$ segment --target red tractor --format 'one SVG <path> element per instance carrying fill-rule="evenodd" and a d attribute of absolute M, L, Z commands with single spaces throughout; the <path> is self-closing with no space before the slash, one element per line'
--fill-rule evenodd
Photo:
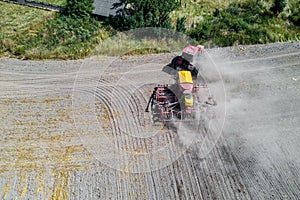
<path fill-rule="evenodd" d="M 177 83 L 169 85 L 159 85 L 155 87 L 149 100 L 146 110 L 146 112 L 149 112 L 149 105 L 151 109 L 153 122 L 165 122 L 177 119 L 183 120 L 187 119 L 191 119 L 195 117 L 196 104 L 195 101 L 199 98 L 197 95 L 197 91 L 199 90 L 199 86 L 193 84 L 192 76 L 190 71 L 184 70 L 180 70 L 182 71 L 178 71 L 178 75 L 176 79 Z"/>
<path fill-rule="evenodd" d="M 196 118 L 196 114 L 199 109 L 200 98 L 198 93 L 200 86 L 196 83 L 197 81 L 198 69 L 194 65 L 197 56 L 199 51 L 203 53 L 203 46 L 198 45 L 197 47 L 193 46 L 189 46 L 184 49 L 181 56 L 176 56 L 171 62 L 171 63 L 163 68 L 163 71 L 169 74 L 174 76 L 175 84 L 171 84 L 159 85 L 155 87 L 149 100 L 145 111 L 149 113 L 149 106 L 151 109 L 153 122 L 164 122 L 171 121 L 175 119 L 184 120 L 188 120 Z M 213 105 L 215 103 L 211 96 L 204 103 Z M 206 87 L 205 85 L 200 87 Z"/>

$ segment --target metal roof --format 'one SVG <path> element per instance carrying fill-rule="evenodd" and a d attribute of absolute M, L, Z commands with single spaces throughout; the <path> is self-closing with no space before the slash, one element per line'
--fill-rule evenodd
<path fill-rule="evenodd" d="M 114 3 L 118 3 L 121 1 L 117 0 L 94 0 L 94 4 L 95 8 L 93 12 L 93 14 L 94 14 L 107 17 L 111 15 L 116 15 L 116 9 L 113 8 Z"/>

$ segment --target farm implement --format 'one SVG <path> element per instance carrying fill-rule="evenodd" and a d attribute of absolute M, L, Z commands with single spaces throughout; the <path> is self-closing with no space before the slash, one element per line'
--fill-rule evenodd
<path fill-rule="evenodd" d="M 173 76 L 175 83 L 173 84 L 159 84 L 153 89 L 146 108 L 145 111 L 149 113 L 149 107 L 152 115 L 152 119 L 154 123 L 159 122 L 165 122 L 177 120 L 184 121 L 190 121 L 198 118 L 201 107 L 209 105 L 215 105 L 216 103 L 210 95 L 205 102 L 200 96 L 199 90 L 203 90 L 208 89 L 206 85 L 202 85 L 200 86 L 197 82 L 198 69 L 192 64 L 199 50 L 199 47 L 189 46 L 184 49 L 182 55 L 174 58 L 171 63 L 163 68 L 163 71 Z"/>

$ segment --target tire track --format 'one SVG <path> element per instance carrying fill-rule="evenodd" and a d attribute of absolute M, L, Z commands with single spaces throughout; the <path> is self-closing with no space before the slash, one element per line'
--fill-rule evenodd
<path fill-rule="evenodd" d="M 49 70 L 39 72 L 34 66 L 45 66 L 39 62 L 13 60 L 8 59 L 0 60 L 0 66 L 6 73 L 0 75 L 2 83 L 0 117 L 1 144 L 0 153 L 2 159 L 0 163 L 0 198 L 7 199 L 22 197 L 26 199 L 49 199 L 56 194 L 68 194 L 68 199 L 277 199 L 297 199 L 300 195 L 298 132 L 299 132 L 297 103 L 299 90 L 296 81 L 285 82 L 286 77 L 298 75 L 299 55 L 299 47 L 275 50 L 267 45 L 260 52 L 267 52 L 268 56 L 257 59 L 256 53 L 249 54 L 250 60 L 245 56 L 238 56 L 239 61 L 233 62 L 232 68 L 223 67 L 228 71 L 228 98 L 240 98 L 247 101 L 240 106 L 231 102 L 234 109 L 229 112 L 227 118 L 227 127 L 213 149 L 213 142 L 218 136 L 218 125 L 204 128 L 202 124 L 192 126 L 191 131 L 198 129 L 198 133 L 194 143 L 179 157 L 184 147 L 180 133 L 171 128 L 167 130 L 160 127 L 144 128 L 149 116 L 143 112 L 148 96 L 147 88 L 151 83 L 143 86 L 142 79 L 137 79 L 138 89 L 131 88 L 131 82 L 123 85 L 113 84 L 112 80 L 121 77 L 133 68 L 134 64 L 149 62 L 157 57 L 151 55 L 148 59 L 132 57 L 125 64 L 121 61 L 107 71 L 113 73 L 120 69 L 113 78 L 95 75 L 96 73 L 87 71 L 79 81 L 77 97 L 84 95 L 93 97 L 82 105 L 93 104 L 81 110 L 92 108 L 100 125 L 108 127 L 101 132 L 82 132 L 83 141 L 78 141 L 71 132 L 73 124 L 67 119 L 55 117 L 64 112 L 71 112 L 66 107 L 71 101 L 63 98 L 66 94 L 71 94 L 75 72 L 57 77 L 61 62 L 45 63 Z M 126 165 L 117 170 L 94 158 L 118 157 L 114 153 L 120 150 L 127 156 L 117 158 Z M 102 147 L 96 137 L 105 137 L 111 141 L 115 151 L 106 155 L 98 148 Z M 29 147 L 38 146 L 32 150 L 37 162 L 20 158 L 13 152 L 14 144 L 19 149 L 23 148 L 22 155 L 30 156 Z M 231 75 L 236 73 L 246 82 L 251 84 L 235 89 L 236 80 Z M 155 68 L 133 72 L 135 76 L 161 72 Z M 22 173 L 21 167 L 35 164 L 39 165 L 34 172 L 29 170 Z M 143 131 L 149 131 L 161 129 L 156 135 L 147 136 Z M 34 117 L 30 115 L 48 111 L 43 117 Z M 33 124 L 29 126 L 22 119 L 26 115 Z M 236 55 L 236 52 L 220 49 L 227 55 Z M 129 172 L 155 169 L 148 172 L 136 173 Z M 272 46 L 293 46 L 290 44 L 277 44 Z M 14 97 L 13 102 L 3 95 Z M 80 144 L 93 151 L 83 150 Z M 153 82 L 165 80 L 161 76 Z M 54 99 L 55 95 L 60 96 L 62 100 Z M 161 164 L 165 164 L 172 161 L 160 168 L 155 168 Z M 164 63 L 168 60 L 160 58 L 160 62 Z M 12 163 L 15 163 L 16 168 L 12 171 Z M 101 121 L 106 114 L 108 120 Z M 66 148 L 73 145 L 78 149 Z M 128 115 L 121 115 L 121 112 L 128 112 Z M 165 145 L 170 146 L 163 152 Z M 27 94 L 33 98 L 24 98 Z M 278 55 L 285 50 L 285 55 Z M 23 73 L 14 74 L 15 70 Z M 53 143 L 46 145 L 46 140 Z M 209 50 L 215 58 L 213 50 Z M 38 135 L 36 130 L 42 130 Z M 117 94 L 116 99 L 110 100 Z M 20 120 L 19 124 L 13 120 Z M 67 183 L 66 187 L 59 187 Z M 27 69 L 34 68 L 33 72 Z M 138 98 L 129 98 L 133 95 Z M 151 154 L 148 158 L 145 153 Z M 87 138 L 87 143 L 82 142 Z M 252 93 L 253 88 L 257 91 Z M 256 116 L 257 111 L 261 114 Z"/>
<path fill-rule="evenodd" d="M 120 112 L 129 112 L 121 108 L 124 108 L 124 104 L 128 103 L 133 105 L 129 107 L 129 110 L 133 112 L 131 113 L 135 113 L 136 111 L 134 111 L 134 107 L 137 107 L 137 111 L 138 113 L 139 111 L 140 106 L 136 106 L 140 103 L 137 101 L 122 101 L 122 99 L 126 99 L 127 98 L 122 95 L 127 95 L 122 91 L 126 91 L 126 89 L 122 88 L 118 90 L 120 91 L 115 99 L 117 100 L 115 105 L 109 105 L 115 110 L 111 112 L 117 111 Z M 132 122 L 134 122 L 134 124 L 137 124 L 138 119 L 136 118 L 140 117 L 138 115 L 136 116 L 133 115 L 132 117 L 128 117 L 124 118 L 122 116 L 120 120 L 120 118 L 115 119 L 117 118 L 112 119 L 117 123 L 113 125 L 116 127 L 119 127 L 120 122 L 121 123 L 125 123 L 126 125 L 126 127 L 128 127 L 132 126 Z M 144 143 L 141 139 L 137 139 L 136 142 L 133 142 L 129 145 L 134 149 L 136 149 L 141 146 L 141 147 L 145 149 L 146 146 L 142 144 Z M 135 132 L 138 133 L 142 130 L 138 129 L 130 129 L 131 132 Z M 102 94 L 107 95 L 108 95 L 105 91 L 107 90 L 105 89 L 101 89 Z M 129 139 L 124 139 L 124 138 L 120 140 L 123 140 L 131 142 L 131 140 Z M 117 128 L 114 128 L 114 130 L 118 131 Z M 115 134 L 119 135 L 121 134 L 117 133 Z M 127 120 L 130 119 L 130 121 Z M 121 136 L 122 138 L 122 133 Z"/>
<path fill-rule="evenodd" d="M 180 176 L 181 178 L 181 180 L 177 181 L 177 178 L 175 178 L 176 181 L 175 182 L 177 189 L 177 194 L 176 196 L 181 198 L 185 197 L 186 198 L 196 198 L 195 195 L 192 195 L 195 193 L 195 189 L 193 187 L 194 184 L 191 184 L 192 178 L 191 174 L 190 173 L 189 164 L 191 163 L 187 163 L 186 161 L 184 162 L 186 167 L 185 169 L 182 165 L 181 167 L 188 173 L 177 173 L 179 174 L 175 177 Z M 134 112 L 134 108 L 137 108 L 137 112 L 139 111 L 140 105 L 139 101 L 138 101 L 134 99 L 134 100 L 129 103 L 132 103 L 133 107 L 130 107 L 130 109 L 133 113 Z M 122 103 L 126 103 L 126 101 L 122 101 L 122 92 L 120 92 L 120 96 L 119 94 L 117 99 L 118 103 L 120 101 L 117 106 L 118 108 L 114 109 L 116 110 L 120 110 L 120 107 L 119 107 Z M 136 119 L 135 120 L 134 117 L 132 121 L 128 121 L 127 124 L 129 124 L 133 121 L 137 124 L 136 121 L 137 120 L 141 119 L 139 117 Z M 173 151 L 177 151 L 179 150 L 175 148 L 174 147 L 170 149 L 172 155 Z M 156 180 L 158 180 L 162 177 L 157 175 L 155 176 Z M 168 143 L 171 141 L 171 137 L 167 137 Z M 187 186 L 185 184 L 183 187 L 182 184 L 183 182 L 190 185 Z M 183 188 L 184 193 L 183 195 L 182 189 L 179 188 Z M 160 188 L 163 187 L 167 187 L 165 186 L 159 186 Z M 189 179 L 185 179 L 186 175 L 188 178 Z M 120 91 L 125 91 L 126 90 L 122 90 Z M 113 106 L 115 105 L 110 105 Z M 132 142 L 135 143 L 137 142 Z M 187 189 L 190 188 L 192 189 Z"/>
<path fill-rule="evenodd" d="M 145 95 L 134 95 L 137 96 L 141 97 L 139 98 L 130 98 L 133 100 L 129 102 L 132 106 L 130 107 L 130 111 L 134 113 L 134 112 L 138 113 L 142 111 L 140 110 L 145 110 L 141 108 L 140 98 L 141 100 L 143 97 L 144 103 L 145 104 L 146 102 L 144 97 L 143 96 Z M 126 95 L 124 91 L 126 91 L 126 89 L 122 88 L 118 88 L 118 94 L 116 98 L 117 102 L 117 104 L 115 105 L 109 105 L 112 107 L 116 106 L 117 107 L 113 110 L 123 111 L 120 106 L 121 105 L 128 102 L 124 101 L 124 100 L 122 101 Z M 135 115 L 137 116 L 136 119 L 134 118 L 127 122 L 128 126 L 133 122 L 136 124 L 137 124 L 137 120 L 141 125 L 139 114 Z M 142 141 L 141 143 L 133 142 L 133 146 L 135 147 L 134 145 L 140 146 L 140 145 L 144 148 L 146 148 L 146 146 L 144 142 Z M 109 95 L 106 93 L 106 89 L 101 88 L 101 93 L 105 95 Z M 158 180 L 162 177 L 160 176 L 156 176 L 154 177 Z M 189 195 L 185 195 L 191 197 L 193 196 L 190 192 Z M 131 131 L 141 131 L 138 129 L 134 130 Z M 119 121 L 117 120 L 113 119 L 115 120 L 113 121 Z M 169 140 L 168 142 L 170 142 L 170 137 Z M 123 139 L 120 140 L 124 140 L 124 137 Z M 123 120 L 124 119 L 120 120 L 123 121 Z M 173 151 L 173 149 L 170 150 Z M 177 196 L 178 198 L 178 193 Z M 128 117 L 127 119 L 129 119 Z M 117 125 L 116 123 L 115 125 Z"/>

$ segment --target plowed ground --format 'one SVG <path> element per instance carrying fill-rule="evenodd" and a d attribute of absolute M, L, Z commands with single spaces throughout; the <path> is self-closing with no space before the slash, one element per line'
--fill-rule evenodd
<path fill-rule="evenodd" d="M 203 123 L 190 124 L 178 123 L 173 127 L 165 127 L 160 124 L 152 125 L 150 114 L 144 112 L 149 95 L 148 90 L 158 83 L 171 83 L 172 79 L 161 71 L 162 66 L 170 61 L 174 54 L 96 58 L 76 61 L 25 61 L 7 58 L 0 59 L 0 113 L 0 195 L 1 199 L 300 199 L 300 193 L 300 125 L 300 42 L 271 44 L 260 46 L 245 46 L 207 50 L 202 59 L 201 81 L 205 80 L 218 103 L 214 110 L 216 116 Z M 212 73 L 209 67 L 216 67 L 218 73 Z"/>

